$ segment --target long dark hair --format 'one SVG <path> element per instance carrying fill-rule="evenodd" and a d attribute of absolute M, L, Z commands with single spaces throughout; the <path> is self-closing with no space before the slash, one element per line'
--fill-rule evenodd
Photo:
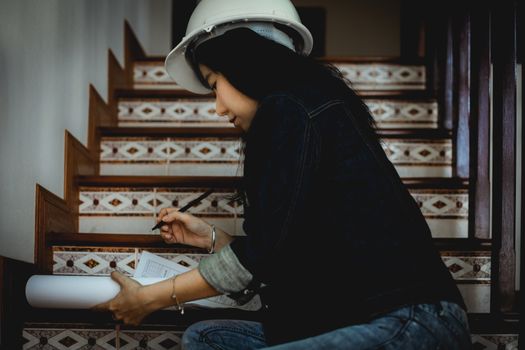
<path fill-rule="evenodd" d="M 222 73 L 234 87 L 246 95 L 258 101 L 270 94 L 279 91 L 284 91 L 294 87 L 314 83 L 328 83 L 347 98 L 359 123 L 373 131 L 375 127 L 374 121 L 367 107 L 350 86 L 350 82 L 346 80 L 338 69 L 332 65 L 292 51 L 284 46 L 265 38 L 246 28 L 238 28 L 229 31 L 222 35 L 204 42 L 193 50 L 188 51 L 193 53 L 188 59 L 192 62 L 193 68 L 203 83 L 207 85 L 198 68 L 198 64 L 202 64 L 217 72 Z"/>
<path fill-rule="evenodd" d="M 191 63 L 195 72 L 203 84 L 209 87 L 207 82 L 203 77 L 197 65 L 201 64 L 205 65 L 215 72 L 223 74 L 236 89 L 257 101 L 261 101 L 268 95 L 279 91 L 284 92 L 292 88 L 306 85 L 331 86 L 331 91 L 335 91 L 346 98 L 357 122 L 363 127 L 367 129 L 369 134 L 376 137 L 374 121 L 367 107 L 350 86 L 350 82 L 346 80 L 338 69 L 332 65 L 297 53 L 275 42 L 265 38 L 246 28 L 237 28 L 229 31 L 220 36 L 206 41 L 195 48 L 187 49 L 187 58 Z M 236 194 L 230 197 L 231 200 L 238 200 L 245 204 L 245 193 L 239 188 Z M 245 155 L 246 145 L 243 141 L 241 148 L 241 158 Z M 243 181 L 242 188 L 247 186 Z"/>

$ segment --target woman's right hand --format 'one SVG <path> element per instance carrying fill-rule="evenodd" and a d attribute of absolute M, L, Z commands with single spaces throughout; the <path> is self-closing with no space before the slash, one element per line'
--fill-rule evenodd
<path fill-rule="evenodd" d="M 211 225 L 207 223 L 203 220 L 187 213 L 182 213 L 174 208 L 163 208 L 160 212 L 157 218 L 157 223 L 161 221 L 168 223 L 160 228 L 160 233 L 165 242 L 169 244 L 178 243 L 189 245 L 202 248 L 209 248 L 211 244 Z"/>

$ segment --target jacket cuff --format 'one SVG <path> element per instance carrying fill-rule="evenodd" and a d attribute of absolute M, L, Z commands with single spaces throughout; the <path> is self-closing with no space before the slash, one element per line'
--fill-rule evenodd
<path fill-rule="evenodd" d="M 205 280 L 214 288 L 223 294 L 239 292 L 249 285 L 253 278 L 253 276 L 239 261 L 237 257 L 229 245 L 226 245 L 217 253 L 206 257 L 201 260 L 198 266 L 198 270 Z"/>

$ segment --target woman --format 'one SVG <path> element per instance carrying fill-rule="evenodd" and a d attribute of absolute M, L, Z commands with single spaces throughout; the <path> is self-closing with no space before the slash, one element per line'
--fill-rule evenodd
<path fill-rule="evenodd" d="M 216 111 L 244 131 L 245 151 L 243 191 L 245 237 L 233 237 L 198 218 L 172 208 L 161 210 L 158 219 L 167 223 L 160 233 L 167 243 L 181 243 L 207 249 L 215 253 L 202 260 L 197 269 L 155 285 L 143 286 L 119 274 L 112 275 L 122 286 L 121 294 L 102 306 L 127 323 L 137 324 L 150 312 L 172 305 L 182 307 L 184 302 L 221 294 L 251 295 L 256 292 L 261 295 L 263 306 L 261 322 L 234 320 L 203 321 L 189 327 L 183 337 L 183 349 L 253 349 L 270 347 L 278 349 L 467 349 L 470 341 L 464 303 L 456 286 L 433 244 L 430 231 L 419 209 L 386 156 L 374 131 L 372 119 L 366 107 L 337 71 L 305 56 L 311 44 L 297 26 L 280 26 L 276 20 L 261 21 L 260 16 L 256 21 L 219 25 L 198 35 L 190 33 L 183 41 L 184 51 L 174 50 L 167 60 L 167 70 L 180 85 L 195 92 L 213 91 L 216 99 Z M 210 5 L 208 0 L 202 0 L 196 10 Z M 191 67 L 191 74 L 184 70 L 183 58 Z M 216 4 L 228 1 L 210 0 Z"/>

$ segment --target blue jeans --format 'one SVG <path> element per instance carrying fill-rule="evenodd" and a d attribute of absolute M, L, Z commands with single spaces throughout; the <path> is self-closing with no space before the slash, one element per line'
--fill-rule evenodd
<path fill-rule="evenodd" d="M 466 314 L 462 308 L 453 303 L 443 301 L 433 304 L 420 304 L 404 307 L 374 319 L 368 323 L 350 326 L 312 337 L 270 347 L 266 344 L 261 323 L 251 321 L 231 320 L 218 320 L 202 321 L 192 325 L 184 333 L 182 343 L 182 350 L 227 349 L 270 349 L 274 350 L 315 349 L 346 349 L 350 350 L 357 349 L 367 350 L 378 349 L 391 350 L 395 349 L 416 350 L 436 349 L 461 350 L 470 349 L 471 343 L 467 318 Z"/>

